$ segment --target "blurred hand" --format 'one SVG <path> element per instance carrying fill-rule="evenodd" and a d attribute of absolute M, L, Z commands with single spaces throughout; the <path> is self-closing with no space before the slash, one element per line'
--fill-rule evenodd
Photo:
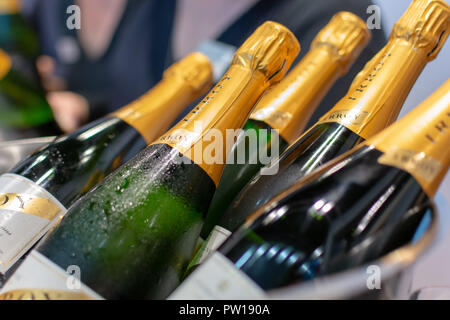
<path fill-rule="evenodd" d="M 54 91 L 56 92 L 51 92 L 47 95 L 47 99 L 53 111 L 55 120 L 63 132 L 68 133 L 73 132 L 88 121 L 89 115 L 89 107 L 88 102 L 82 95 L 68 91 Z"/>
<path fill-rule="evenodd" d="M 42 56 L 38 58 L 36 63 L 38 72 L 39 72 L 44 89 L 48 91 L 47 99 L 52 109 L 54 116 L 56 122 L 62 131 L 66 133 L 72 132 L 87 122 L 89 117 L 89 105 L 87 100 L 82 95 L 72 92 L 66 90 L 67 87 L 65 81 L 61 78 L 55 75 L 55 71 L 56 65 L 54 59 L 48 56 Z"/>

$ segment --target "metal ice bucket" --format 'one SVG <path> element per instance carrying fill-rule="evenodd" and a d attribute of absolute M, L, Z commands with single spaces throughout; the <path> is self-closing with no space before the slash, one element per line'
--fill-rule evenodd
<path fill-rule="evenodd" d="M 332 299 L 410 299 L 412 293 L 410 289 L 412 281 L 412 266 L 425 252 L 429 250 L 437 235 L 438 217 L 438 213 L 435 205 L 432 203 L 429 207 L 423 208 L 426 212 L 413 240 L 410 244 L 405 245 L 376 260 L 359 267 L 326 276 L 297 285 L 290 286 L 280 289 L 269 291 L 269 297 L 273 299 L 285 299 L 289 300 L 298 299 L 311 299 L 315 300 Z M 370 266 L 375 266 L 380 276 L 381 284 L 378 288 L 368 285 L 368 280 L 372 273 Z"/>
<path fill-rule="evenodd" d="M 0 174 L 6 172 L 15 166 L 14 165 L 34 151 L 46 144 L 52 142 L 56 137 L 44 137 L 40 138 L 17 140 L 2 142 L 0 142 Z"/>

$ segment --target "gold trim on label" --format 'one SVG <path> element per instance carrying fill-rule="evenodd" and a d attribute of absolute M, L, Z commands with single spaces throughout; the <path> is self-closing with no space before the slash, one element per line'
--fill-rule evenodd
<path fill-rule="evenodd" d="M 397 149 L 393 149 L 382 155 L 377 161 L 382 164 L 394 166 L 408 172 L 413 172 L 423 180 L 430 182 L 432 182 L 436 177 L 442 169 L 442 164 L 434 159 L 430 157 L 426 156 L 426 154 L 422 152 L 418 152 L 411 150 Z"/>
<path fill-rule="evenodd" d="M 50 221 L 61 211 L 60 207 L 49 199 L 40 198 L 30 194 L 2 193 L 0 195 L 0 213 L 2 209 L 7 210 L 15 211 L 33 215 Z"/>

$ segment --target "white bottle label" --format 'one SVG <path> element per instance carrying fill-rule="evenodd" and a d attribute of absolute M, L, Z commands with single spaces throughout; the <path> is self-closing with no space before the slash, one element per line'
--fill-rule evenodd
<path fill-rule="evenodd" d="M 218 252 L 214 252 L 211 256 L 192 273 L 168 298 L 170 300 L 218 300 L 239 299 L 243 300 L 256 299 L 267 299 L 265 292 L 251 279 L 244 273 L 235 267 L 228 259 Z"/>
<path fill-rule="evenodd" d="M 80 275 L 73 272 L 76 266 L 70 266 L 67 272 L 34 249 L 6 283 L 0 292 L 0 300 L 83 300 L 104 299 L 82 283 L 80 279 Z"/>
<path fill-rule="evenodd" d="M 213 252 L 228 238 L 231 233 L 230 231 L 220 226 L 216 225 L 209 236 L 204 247 L 204 248 L 198 261 L 198 263 L 201 263 Z"/>
<path fill-rule="evenodd" d="M 4 273 L 24 254 L 65 214 L 67 210 L 57 199 L 44 189 L 30 180 L 15 174 L 5 174 L 0 176 L 0 273 Z"/>

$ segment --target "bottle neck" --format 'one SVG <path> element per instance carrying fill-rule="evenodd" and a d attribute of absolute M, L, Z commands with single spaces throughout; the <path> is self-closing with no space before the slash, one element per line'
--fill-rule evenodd
<path fill-rule="evenodd" d="M 332 122 L 337 122 L 346 127 L 365 139 L 372 137 L 390 124 L 396 119 L 407 96 L 416 80 L 427 63 L 427 51 L 403 39 L 395 38 L 388 42 L 386 46 L 372 58 L 354 80 L 347 94 L 328 112 L 317 123 Z"/>
<path fill-rule="evenodd" d="M 195 95 L 192 88 L 188 82 L 180 77 L 170 77 L 161 81 L 149 91 L 138 99 L 126 106 L 111 114 L 111 116 L 120 118 L 136 129 L 144 138 L 149 145 L 151 143 L 167 130 L 178 114 L 193 100 Z"/>
<path fill-rule="evenodd" d="M 367 145 L 372 146 L 384 153 L 378 160 L 381 163 L 397 167 L 410 173 L 420 184 L 427 194 L 432 198 L 450 166 L 450 150 L 449 146 L 450 136 L 450 79 L 446 84 L 439 89 L 420 105 L 404 117 L 388 128 L 365 143 Z"/>
<path fill-rule="evenodd" d="M 252 119 L 263 121 L 269 125 L 270 127 L 279 131 L 280 136 L 290 144 L 302 133 L 315 108 L 320 102 L 324 96 L 340 75 L 340 65 L 333 52 L 329 46 L 322 45 L 310 50 L 292 71 L 288 75 L 288 76 L 277 85 L 272 88 L 261 98 L 250 117 Z"/>
<path fill-rule="evenodd" d="M 222 172 L 226 157 L 234 143 L 234 135 L 230 135 L 230 129 L 239 129 L 243 127 L 256 101 L 268 85 L 265 76 L 260 72 L 252 70 L 247 67 L 236 64 L 231 66 L 227 72 L 204 99 L 182 120 L 173 128 L 157 140 L 153 144 L 167 144 L 176 149 L 203 169 L 212 179 L 217 186 Z"/>

